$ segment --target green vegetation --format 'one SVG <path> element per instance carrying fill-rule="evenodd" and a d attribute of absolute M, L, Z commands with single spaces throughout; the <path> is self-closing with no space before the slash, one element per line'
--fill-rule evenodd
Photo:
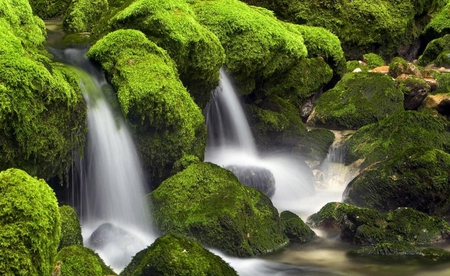
<path fill-rule="evenodd" d="M 444 216 L 450 213 L 450 200 L 448 196 L 450 189 L 449 185 L 450 181 L 450 155 L 440 150 L 420 147 L 416 146 L 408 149 L 374 166 L 368 168 L 350 182 L 344 195 L 345 202 L 359 206 L 376 209 L 381 212 L 385 212 L 396 209 L 398 207 L 410 207 L 428 214 Z"/>
<path fill-rule="evenodd" d="M 436 14 L 434 14 L 430 21 L 423 31 L 423 37 L 428 41 L 441 37 L 447 34 L 450 34 L 450 4 L 447 3 L 444 8 L 440 9 Z M 444 0 L 443 2 L 449 2 Z"/>
<path fill-rule="evenodd" d="M 398 156 L 405 150 L 412 148 L 425 147 L 439 149 L 450 152 L 450 143 L 449 122 L 442 117 L 431 112 L 402 111 L 388 117 L 380 122 L 368 125 L 361 128 L 357 131 L 345 142 L 344 147 L 346 159 L 346 163 L 349 164 L 359 159 L 364 159 L 362 166 L 366 167 L 377 162 L 387 160 L 393 157 Z"/>
<path fill-rule="evenodd" d="M 92 46 L 88 53 L 89 58 L 99 62 L 107 73 L 112 84 L 117 91 L 117 96 L 122 110 L 136 135 L 136 141 L 144 163 L 150 172 L 153 185 L 158 185 L 161 181 L 169 176 L 174 163 L 185 155 L 192 155 L 202 158 L 205 145 L 205 130 L 204 119 L 200 109 L 194 102 L 178 78 L 177 71 L 173 62 L 165 51 L 152 42 L 148 40 L 142 32 L 134 30 L 118 30 L 107 35 Z"/>
<path fill-rule="evenodd" d="M 441 242 L 449 239 L 450 229 L 450 225 L 443 218 L 429 216 L 426 214 L 415 210 L 411 208 L 399 208 L 384 214 L 379 213 L 372 209 L 362 208 L 349 204 L 344 203 L 330 202 L 323 207 L 318 213 L 311 215 L 308 219 L 307 223 L 313 227 L 317 227 L 326 231 L 339 231 L 342 240 L 356 244 L 369 245 L 373 245 L 385 242 L 404 242 L 410 244 L 420 245 Z"/>
<path fill-rule="evenodd" d="M 307 56 L 307 50 L 299 33 L 290 31 L 285 24 L 276 20 L 269 10 L 249 6 L 237 0 L 216 0 L 212 1 L 189 1 L 198 21 L 218 37 L 226 53 L 225 64 L 232 75 L 241 94 L 250 94 L 262 81 L 271 77 L 275 79 L 281 76 L 298 63 L 303 58 Z"/>
<path fill-rule="evenodd" d="M 314 125 L 324 125 L 335 128 L 353 129 L 357 129 L 365 125 L 379 121 L 397 112 L 403 110 L 403 93 L 398 89 L 396 84 L 391 77 L 378 73 L 349 73 L 331 89 L 322 94 L 317 101 L 313 113 L 307 121 Z"/>
<path fill-rule="evenodd" d="M 112 30 L 133 28 L 142 31 L 149 39 L 165 50 L 175 62 L 182 81 L 198 105 L 203 108 L 209 100 L 211 90 L 218 84 L 219 78 L 219 70 L 225 60 L 224 50 L 221 45 L 217 37 L 210 31 L 201 25 L 196 20 L 196 16 L 188 4 L 183 0 L 138 0 L 116 13 L 108 23 Z"/>
<path fill-rule="evenodd" d="M 33 13 L 43 19 L 63 18 L 66 13 L 68 8 L 72 1 L 73 0 L 29 0 L 29 3 L 32 7 Z"/>
<path fill-rule="evenodd" d="M 98 254 L 92 250 L 81 245 L 73 245 L 62 248 L 58 253 L 55 258 L 56 262 L 63 262 L 60 264 L 61 268 L 61 276 L 74 276 L 87 275 L 98 276 L 111 275 L 115 274 L 111 268 L 105 265 L 105 264 Z"/>
<path fill-rule="evenodd" d="M 63 176 L 71 164 L 73 150 L 84 144 L 84 134 L 86 110 L 78 84 L 78 78 L 72 70 L 57 63 L 53 63 L 45 56 L 42 47 L 45 31 L 42 20 L 32 15 L 31 9 L 27 1 L 4 1 L 0 2 L 0 14 L 4 15 L 0 20 L 1 29 L 0 34 L 0 100 L 0 149 L 2 156 L 0 163 L 0 170 L 15 167 L 23 169 L 33 175 L 47 179 L 56 175 Z"/>
<path fill-rule="evenodd" d="M 399 261 L 404 261 L 409 260 L 409 261 L 413 258 L 421 260 L 428 260 L 435 264 L 439 264 L 443 262 L 448 262 L 450 259 L 450 253 L 444 249 L 436 248 L 427 248 L 415 246 L 407 243 L 397 242 L 392 243 L 387 242 L 381 243 L 371 246 L 366 246 L 359 249 L 350 251 L 348 254 L 351 257 L 376 257 L 377 260 L 384 261 L 392 261 L 393 259 L 398 262 Z"/>
<path fill-rule="evenodd" d="M 436 59 L 442 52 L 450 50 L 450 34 L 447 34 L 442 37 L 435 39 L 428 43 L 425 49 L 422 54 L 419 58 L 418 61 L 419 65 L 425 66 L 429 64 L 434 62 Z"/>
<path fill-rule="evenodd" d="M 300 152 L 301 156 L 305 158 L 319 161 L 323 161 L 327 155 L 330 147 L 334 141 L 335 137 L 332 131 L 322 128 L 316 128 L 308 131 L 303 138 L 299 142 L 300 146 Z"/>
<path fill-rule="evenodd" d="M 363 61 L 365 62 L 369 69 L 372 69 L 377 67 L 386 65 L 386 63 L 382 57 L 374 53 L 368 53 L 363 55 Z"/>
<path fill-rule="evenodd" d="M 73 0 L 67 10 L 64 17 L 63 26 L 65 32 L 71 33 L 91 31 L 93 27 L 104 12 L 108 10 L 108 0 Z"/>
<path fill-rule="evenodd" d="M 356 0 L 350 1 L 342 0 L 334 1 L 326 0 L 322 1 L 310 0 L 305 1 L 299 0 L 278 0 L 274 1 L 262 0 L 245 0 L 250 4 L 259 5 L 274 11 L 278 18 L 298 24 L 323 27 L 339 37 L 347 59 L 360 59 L 364 53 L 372 52 L 389 59 L 395 55 L 401 46 L 412 44 L 419 36 L 429 21 L 430 15 L 441 9 L 446 4 L 443 0 L 423 1 L 412 0 L 406 1 L 386 0 Z"/>
<path fill-rule="evenodd" d="M 193 238 L 206 246 L 214 247 L 221 250 L 230 255 L 243 257 L 258 255 L 273 251 L 287 244 L 288 240 L 283 231 L 277 210 L 266 196 L 257 190 L 240 184 L 235 176 L 229 171 L 210 163 L 198 163 L 190 166 L 186 169 L 164 181 L 159 187 L 150 194 L 156 226 L 164 233 L 174 233 L 184 235 Z"/>
<path fill-rule="evenodd" d="M 4 276 L 25 275 L 49 275 L 53 264 L 53 258 L 56 254 L 60 239 L 61 231 L 61 223 L 57 200 L 53 191 L 43 179 L 39 180 L 18 169 L 9 169 L 0 173 L 0 270 Z"/>
<path fill-rule="evenodd" d="M 280 214 L 280 218 L 283 228 L 284 228 L 284 232 L 291 242 L 307 242 L 311 240 L 316 237 L 316 234 L 304 223 L 302 219 L 295 214 L 289 211 L 284 211 Z"/>
<path fill-rule="evenodd" d="M 72 245 L 83 245 L 83 240 L 81 232 L 81 226 L 76 213 L 72 207 L 68 205 L 60 206 L 59 209 L 61 220 L 61 239 L 59 245 L 58 250 L 60 250 L 64 247 Z"/>
<path fill-rule="evenodd" d="M 169 234 L 158 238 L 152 245 L 136 254 L 129 265 L 121 272 L 120 276 L 133 276 L 158 275 L 162 276 L 167 275 L 193 275 L 204 276 L 211 275 L 230 276 L 237 275 L 236 271 L 218 256 L 205 249 L 198 243 L 192 240 L 182 236 Z"/>

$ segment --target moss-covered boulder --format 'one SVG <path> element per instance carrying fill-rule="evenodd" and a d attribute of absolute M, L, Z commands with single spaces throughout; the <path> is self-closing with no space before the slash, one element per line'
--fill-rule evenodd
<path fill-rule="evenodd" d="M 382 57 L 374 53 L 367 53 L 363 55 L 363 62 L 367 65 L 369 69 L 371 69 L 382 66 L 386 65 L 386 63 Z"/>
<path fill-rule="evenodd" d="M 300 147 L 300 152 L 301 156 L 305 158 L 310 160 L 322 162 L 328 154 L 330 147 L 333 143 L 335 139 L 335 135 L 330 130 L 322 128 L 316 128 L 308 130 L 305 136 L 299 141 Z"/>
<path fill-rule="evenodd" d="M 390 115 L 403 110 L 403 93 L 397 87 L 396 83 L 390 77 L 380 73 L 362 73 L 349 73 L 333 88 L 327 91 L 319 97 L 313 112 L 308 119 L 308 124 L 315 125 L 324 125 L 335 128 L 352 129 L 357 129 L 365 125 L 379 121 Z"/>
<path fill-rule="evenodd" d="M 72 1 L 73 0 L 28 0 L 31 6 L 34 14 L 38 16 L 43 19 L 63 18 L 66 13 L 68 8 Z"/>
<path fill-rule="evenodd" d="M 45 28 L 42 20 L 32 14 L 28 1 L 14 1 L 2 0 L 0 4 L 0 42 L 0 98 L 0 149 L 2 156 L 0 163 L 0 171 L 14 166 L 23 169 L 33 175 L 47 179 L 57 175 L 62 176 L 72 164 L 72 152 L 84 143 L 84 134 L 86 110 L 78 84 L 78 79 L 73 71 L 68 68 L 56 63 L 52 63 L 45 55 L 42 44 L 45 39 Z"/>
<path fill-rule="evenodd" d="M 409 76 L 402 79 L 400 78 L 396 79 L 399 81 L 399 86 L 402 91 L 404 95 L 404 110 L 417 110 L 422 104 L 424 100 L 431 91 L 431 88 L 424 79 L 416 76 Z"/>
<path fill-rule="evenodd" d="M 216 0 L 212 1 L 192 1 L 191 5 L 199 22 L 214 33 L 219 39 L 226 53 L 225 63 L 232 74 L 241 94 L 249 94 L 258 86 L 261 81 L 272 76 L 281 76 L 301 59 L 307 56 L 307 50 L 300 34 L 289 31 L 282 22 L 278 21 L 271 12 L 265 9 L 249 6 L 237 0 Z"/>
<path fill-rule="evenodd" d="M 391 57 L 398 52 L 403 53 L 402 46 L 407 48 L 417 39 L 428 22 L 431 14 L 441 9 L 446 3 L 440 0 L 426 1 L 420 1 L 412 0 L 408 1 L 358 0 L 349 1 L 343 0 L 334 1 L 296 0 L 278 0 L 274 1 L 264 0 L 246 0 L 247 3 L 264 7 L 274 11 L 278 18 L 298 24 L 323 27 L 338 36 L 341 41 L 347 59 L 360 59 L 362 54 L 371 52 L 379 54 L 385 57 Z"/>
<path fill-rule="evenodd" d="M 62 248 L 56 255 L 55 258 L 55 269 L 58 269 L 59 265 L 60 274 L 56 274 L 54 275 L 74 276 L 87 275 L 98 276 L 111 275 L 115 274 L 113 270 L 108 266 L 104 262 L 99 255 L 92 250 L 81 245 L 73 245 Z"/>
<path fill-rule="evenodd" d="M 445 35 L 450 34 L 450 4 L 446 3 L 445 7 L 444 7 L 434 14 L 429 23 L 428 23 L 423 31 L 422 36 L 423 40 L 426 42 L 436 39 Z M 446 1 L 440 1 L 443 2 L 448 2 Z"/>
<path fill-rule="evenodd" d="M 284 232 L 291 242 L 302 242 L 302 243 L 310 241 L 316 237 L 315 232 L 310 229 L 308 225 L 305 224 L 301 218 L 297 215 L 290 211 L 284 211 L 280 214 L 280 218 L 283 228 L 284 228 Z"/>
<path fill-rule="evenodd" d="M 410 244 L 428 244 L 442 242 L 450 239 L 450 225 L 443 218 L 429 216 L 422 212 L 417 211 L 411 208 L 399 208 L 384 214 L 379 213 L 373 209 L 365 208 L 361 208 L 354 205 L 343 203 L 330 202 L 323 207 L 319 212 L 312 215 L 308 218 L 307 223 L 313 227 L 317 227 L 328 232 L 337 232 L 342 240 L 356 244 L 368 245 L 372 245 L 384 242 L 406 242 Z"/>
<path fill-rule="evenodd" d="M 156 225 L 162 233 L 178 233 L 195 239 L 204 245 L 214 247 L 234 256 L 249 256 L 258 255 L 273 251 L 287 244 L 288 240 L 283 231 L 277 210 L 266 196 L 259 191 L 240 184 L 235 176 L 229 171 L 211 163 L 198 163 L 190 166 L 186 169 L 164 181 L 150 196 Z"/>
<path fill-rule="evenodd" d="M 403 111 L 390 116 L 379 122 L 362 127 L 357 131 L 345 142 L 343 147 L 346 164 L 350 164 L 359 159 L 364 159 L 362 166 L 363 168 L 375 163 L 387 160 L 400 154 L 406 149 L 424 147 L 439 149 L 450 152 L 450 143 L 449 122 L 439 115 L 431 112 Z"/>
<path fill-rule="evenodd" d="M 203 248 L 198 242 L 182 236 L 169 234 L 158 238 L 152 245 L 136 254 L 128 265 L 120 274 L 121 276 L 168 275 L 195 275 L 204 276 L 209 275 L 232 276 L 237 275 L 236 271 L 218 256 Z"/>
<path fill-rule="evenodd" d="M 398 262 L 399 261 L 409 261 L 413 258 L 423 261 L 430 261 L 435 264 L 439 264 L 450 261 L 450 252 L 443 249 L 437 248 L 421 247 L 413 245 L 407 243 L 397 242 L 391 243 L 387 242 L 383 242 L 375 245 L 370 246 L 366 246 L 356 250 L 352 250 L 348 252 L 348 256 L 353 258 L 358 257 L 371 257 L 375 258 L 380 261 L 392 261 L 393 259 Z"/>
<path fill-rule="evenodd" d="M 393 78 L 397 78 L 403 74 L 408 75 L 413 75 L 418 77 L 422 77 L 422 74 L 420 70 L 417 66 L 410 62 L 400 57 L 396 57 L 390 62 L 389 67 L 389 75 L 393 77 Z"/>
<path fill-rule="evenodd" d="M 88 53 L 89 58 L 101 63 L 117 93 L 118 100 L 122 110 L 135 134 L 137 144 L 147 171 L 151 177 L 152 184 L 155 186 L 170 175 L 174 163 L 185 155 L 192 155 L 201 158 L 204 152 L 206 133 L 203 115 L 186 90 L 179 79 L 175 65 L 165 51 L 152 42 L 148 40 L 142 32 L 134 30 L 118 30 L 107 35 L 92 46 Z"/>
<path fill-rule="evenodd" d="M 50 275 L 53 263 L 53 258 L 57 252 L 61 234 L 61 222 L 57 200 L 53 191 L 43 179 L 39 180 L 18 169 L 10 169 L 0 172 L 0 269 L 2 275 Z"/>
<path fill-rule="evenodd" d="M 425 66 L 431 63 L 434 63 L 437 58 L 442 52 L 450 50 L 450 34 L 447 34 L 443 36 L 435 39 L 431 41 L 427 44 L 425 49 L 421 55 L 418 60 L 418 64 L 424 66 Z"/>
<path fill-rule="evenodd" d="M 64 18 L 63 23 L 63 28 L 65 32 L 69 33 L 86 32 L 91 31 L 94 25 L 96 24 L 103 13 L 108 10 L 108 0 L 73 0 L 70 4 Z"/>
<path fill-rule="evenodd" d="M 204 108 L 210 97 L 210 93 L 218 83 L 219 79 L 219 70 L 225 60 L 224 50 L 221 45 L 219 39 L 210 31 L 204 27 L 197 21 L 194 13 L 187 2 L 183 0 L 141 0 L 133 2 L 128 6 L 119 11 L 108 21 L 109 29 L 113 30 L 122 29 L 136 29 L 141 31 L 152 41 L 165 50 L 175 62 L 181 80 L 193 97 L 195 101 L 201 108 Z"/>
<path fill-rule="evenodd" d="M 369 167 L 349 183 L 344 194 L 344 202 L 363 207 L 376 209 L 381 212 L 385 212 L 396 209 L 398 207 L 410 207 L 428 214 L 435 215 L 445 216 L 450 214 L 450 199 L 447 194 L 450 194 L 450 154 L 437 149 L 418 147 L 413 147 L 393 157 L 378 164 Z"/>
<path fill-rule="evenodd" d="M 72 245 L 83 245 L 83 238 L 81 232 L 81 226 L 77 215 L 75 211 L 70 205 L 59 206 L 59 210 L 61 218 L 61 237 L 59 245 L 58 250 L 60 250 L 64 247 Z"/>

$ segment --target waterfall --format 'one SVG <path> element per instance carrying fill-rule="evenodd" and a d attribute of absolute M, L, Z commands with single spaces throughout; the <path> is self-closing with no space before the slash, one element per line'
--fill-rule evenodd
<path fill-rule="evenodd" d="M 247 120 L 244 112 L 229 78 L 224 69 L 220 69 L 220 83 L 218 88 L 214 92 L 210 102 L 207 107 L 206 111 L 207 133 L 208 133 L 207 146 L 205 153 L 205 161 L 214 163 L 227 168 L 239 166 L 247 167 L 249 166 L 267 169 L 272 173 L 275 181 L 275 193 L 271 198 L 273 203 L 280 211 L 289 209 L 294 210 L 299 199 L 304 197 L 313 195 L 315 191 L 313 183 L 312 173 L 304 162 L 294 157 L 285 155 L 278 155 L 274 153 L 261 156 L 258 152 Z"/>
<path fill-rule="evenodd" d="M 114 112 L 104 92 L 112 90 L 100 72 L 92 66 L 84 55 L 85 51 L 76 49 L 68 49 L 56 54 L 56 57 L 82 69 L 75 69 L 80 77 L 80 86 L 88 108 L 88 126 L 87 145 L 84 156 L 83 168 L 79 168 L 80 194 L 78 206 L 83 229 L 83 234 L 85 245 L 96 250 L 106 263 L 118 272 L 131 261 L 132 256 L 153 242 L 155 238 L 150 224 L 149 211 L 145 198 L 146 190 L 146 183 L 137 151 L 129 131 L 120 112 Z"/>

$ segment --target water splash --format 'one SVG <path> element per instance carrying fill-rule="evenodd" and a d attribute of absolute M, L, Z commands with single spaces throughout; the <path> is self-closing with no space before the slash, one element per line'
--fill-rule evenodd
<path fill-rule="evenodd" d="M 297 201 L 301 198 L 315 194 L 311 172 L 304 162 L 295 158 L 284 155 L 272 155 L 260 156 L 256 149 L 254 139 L 241 105 L 237 97 L 231 82 L 224 69 L 220 69 L 220 84 L 214 93 L 210 103 L 207 108 L 207 114 L 206 118 L 208 135 L 206 152 L 205 153 L 205 161 L 211 162 L 225 167 L 232 165 L 244 166 L 251 165 L 265 168 L 271 171 L 275 179 L 275 194 L 271 199 L 279 211 L 295 208 Z"/>

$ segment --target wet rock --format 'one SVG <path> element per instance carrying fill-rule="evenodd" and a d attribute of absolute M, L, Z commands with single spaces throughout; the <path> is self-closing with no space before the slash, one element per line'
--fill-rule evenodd
<path fill-rule="evenodd" d="M 238 179 L 241 184 L 254 188 L 260 191 L 270 198 L 274 195 L 275 191 L 275 180 L 273 174 L 267 169 L 262 167 L 252 166 L 229 165 L 224 168 L 229 169 Z"/>

